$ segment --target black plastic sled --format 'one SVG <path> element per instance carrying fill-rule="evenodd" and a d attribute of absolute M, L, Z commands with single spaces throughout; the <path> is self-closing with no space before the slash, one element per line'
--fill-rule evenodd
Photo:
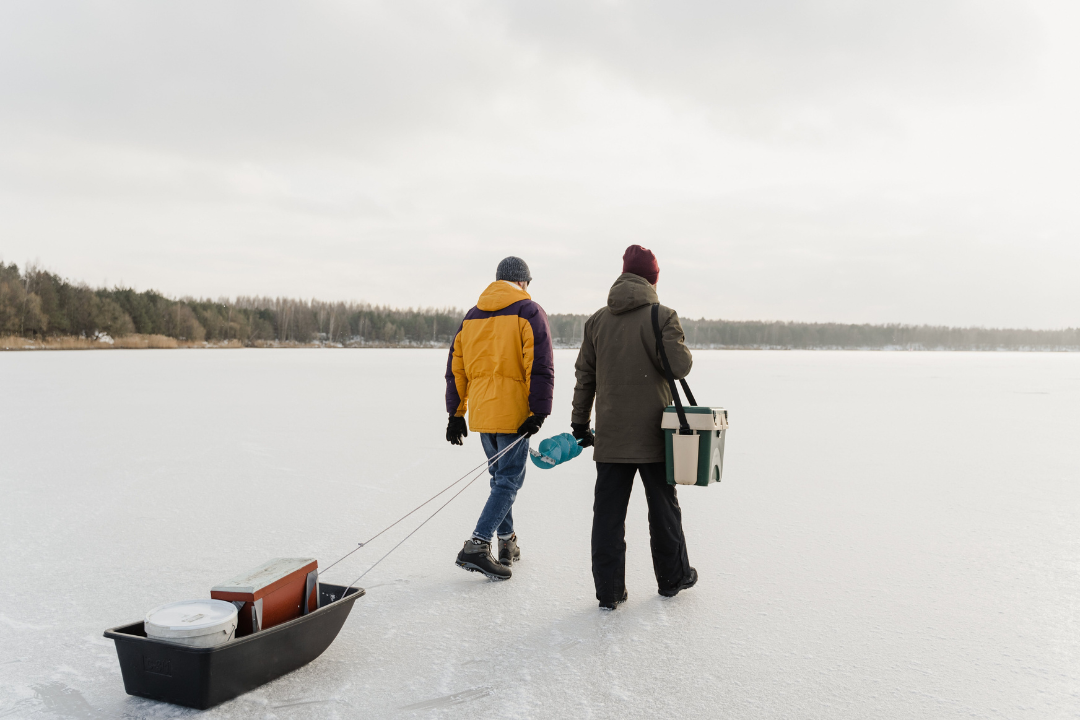
<path fill-rule="evenodd" d="M 319 609 L 308 614 L 259 632 L 212 647 L 194 648 L 146 637 L 143 621 L 108 629 L 103 635 L 115 641 L 126 692 L 131 695 L 201 709 L 206 709 L 231 699 L 295 670 L 318 657 L 335 639 L 348 616 L 355 601 L 366 593 L 364 589 L 319 583 Z"/>

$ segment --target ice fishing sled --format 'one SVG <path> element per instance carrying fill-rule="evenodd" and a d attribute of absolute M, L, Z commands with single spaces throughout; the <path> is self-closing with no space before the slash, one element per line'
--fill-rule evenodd
<path fill-rule="evenodd" d="M 318 658 L 336 638 L 355 602 L 366 593 L 357 583 L 488 470 L 494 461 L 528 438 L 524 435 L 356 547 L 320 571 L 314 558 L 276 558 L 211 588 L 211 598 L 167 603 L 149 611 L 143 620 L 105 630 L 104 636 L 114 641 L 127 694 L 204 710 L 248 692 Z M 323 584 L 319 577 L 470 476 L 468 483 L 348 585 Z"/>
<path fill-rule="evenodd" d="M 366 593 L 359 587 L 320 583 L 318 587 L 318 607 L 303 615 L 260 631 L 210 647 L 192 647 L 147 636 L 143 620 L 105 630 L 104 636 L 115 642 L 126 692 L 131 695 L 201 709 L 206 709 L 236 697 L 299 668 L 320 656 L 335 639 L 348 616 L 355 601 Z"/>

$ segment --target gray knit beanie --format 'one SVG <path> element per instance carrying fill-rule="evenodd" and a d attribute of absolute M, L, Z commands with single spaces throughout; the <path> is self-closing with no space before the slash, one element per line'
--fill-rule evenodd
<path fill-rule="evenodd" d="M 496 280 L 503 280 L 513 282 L 531 282 L 532 279 L 528 265 L 520 258 L 514 256 L 510 256 L 502 260 L 497 267 Z"/>

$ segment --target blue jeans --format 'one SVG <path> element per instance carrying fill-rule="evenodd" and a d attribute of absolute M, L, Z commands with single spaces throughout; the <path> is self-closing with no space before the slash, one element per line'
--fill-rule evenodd
<path fill-rule="evenodd" d="M 512 514 L 512 507 L 518 491 L 524 483 L 526 461 L 528 457 L 528 440 L 524 440 L 489 466 L 491 491 L 473 534 L 477 538 L 490 542 L 494 534 L 505 536 L 514 533 Z M 520 435 L 513 433 L 481 433 L 481 442 L 486 454 L 489 459 L 518 439 Z"/>

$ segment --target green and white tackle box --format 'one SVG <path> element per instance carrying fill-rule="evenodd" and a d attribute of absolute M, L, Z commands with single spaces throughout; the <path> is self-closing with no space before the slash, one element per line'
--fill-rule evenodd
<path fill-rule="evenodd" d="M 683 407 L 688 426 L 692 433 L 688 435 L 679 434 L 680 422 L 676 407 L 672 405 L 665 409 L 661 425 L 665 438 L 667 480 L 669 484 L 707 486 L 712 483 L 721 482 L 725 437 L 728 426 L 727 410 L 720 408 L 688 406 Z"/>

